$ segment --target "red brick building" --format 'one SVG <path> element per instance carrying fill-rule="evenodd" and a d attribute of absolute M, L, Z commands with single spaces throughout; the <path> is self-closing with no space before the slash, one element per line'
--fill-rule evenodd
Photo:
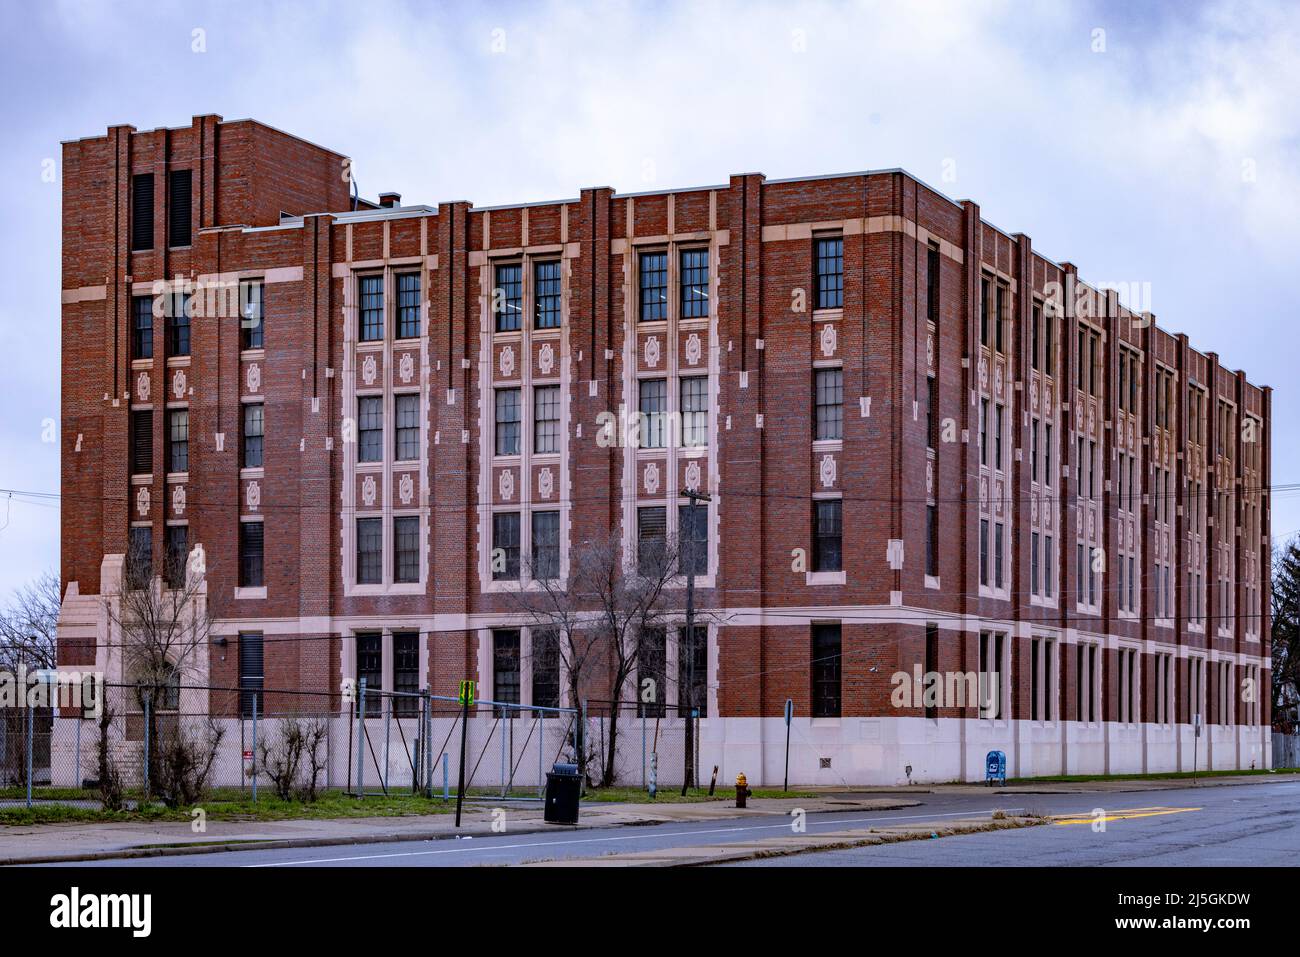
<path fill-rule="evenodd" d="M 450 693 L 465 676 L 480 680 L 484 695 L 536 695 L 528 630 L 512 620 L 519 555 L 566 572 L 571 549 L 617 530 L 632 562 L 639 541 L 663 536 L 689 488 L 709 492 L 698 599 L 709 611 L 701 760 L 764 782 L 781 776 L 784 701 L 792 699 L 802 741 L 791 778 L 823 783 L 979 778 L 986 750 L 1005 750 L 1011 775 L 1190 768 L 1268 764 L 1270 392 L 1078 278 L 1075 266 L 1042 257 L 1025 234 L 1007 234 L 899 169 L 776 181 L 745 173 L 717 186 L 631 195 L 591 187 L 574 199 L 482 209 L 460 200 L 413 206 L 354 199 L 345 157 L 257 123 L 201 116 L 184 128 L 139 132 L 128 126 L 64 145 L 62 641 L 63 663 L 121 673 L 102 599 L 118 590 L 130 541 L 154 559 L 203 547 L 208 608 L 231 647 L 262 641 L 266 688 L 336 689 L 346 679 Z M 920 695 L 925 675 L 997 674 L 997 700 L 986 711 Z M 228 686 L 240 681 L 240 655 L 216 646 L 195 677 Z M 639 445 L 609 441 L 609 422 L 647 413 Z M 681 654 L 670 632 L 663 654 Z"/>

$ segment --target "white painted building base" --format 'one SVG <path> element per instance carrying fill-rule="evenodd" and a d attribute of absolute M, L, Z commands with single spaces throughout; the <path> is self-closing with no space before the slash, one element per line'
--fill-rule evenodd
<path fill-rule="evenodd" d="M 793 719 L 789 750 L 789 780 L 792 785 L 843 786 L 984 781 L 985 755 L 995 749 L 1006 754 L 1008 778 L 1090 774 L 1141 774 L 1198 770 L 1266 768 L 1271 766 L 1270 728 L 1258 726 L 1206 726 L 1198 740 L 1189 725 L 1006 721 L 969 719 L 872 718 Z M 701 722 L 700 775 L 705 781 L 715 764 L 719 769 L 718 781 L 728 786 L 743 772 L 752 786 L 781 786 L 784 777 L 786 730 L 783 718 L 712 718 Z"/>

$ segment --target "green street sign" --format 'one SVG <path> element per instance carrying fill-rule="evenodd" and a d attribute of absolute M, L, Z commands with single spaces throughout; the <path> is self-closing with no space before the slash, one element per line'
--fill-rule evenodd
<path fill-rule="evenodd" d="M 475 682 L 472 680 L 464 680 L 460 682 L 459 690 L 458 701 L 461 705 L 473 707 L 475 701 Z"/>

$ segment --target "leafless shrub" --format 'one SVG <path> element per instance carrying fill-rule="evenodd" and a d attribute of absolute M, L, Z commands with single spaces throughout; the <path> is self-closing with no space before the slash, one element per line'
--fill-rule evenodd
<path fill-rule="evenodd" d="M 195 732 L 178 723 L 163 732 L 156 748 L 155 771 L 155 791 L 164 804 L 173 808 L 193 805 L 206 796 L 213 766 L 226 730 L 224 726 L 208 717 Z"/>
<path fill-rule="evenodd" d="M 319 796 L 319 783 L 326 764 L 325 744 L 328 733 L 328 723 L 321 717 L 284 719 L 277 734 L 258 742 L 258 771 L 267 775 L 271 779 L 276 795 L 282 800 L 289 801 L 314 802 Z"/>

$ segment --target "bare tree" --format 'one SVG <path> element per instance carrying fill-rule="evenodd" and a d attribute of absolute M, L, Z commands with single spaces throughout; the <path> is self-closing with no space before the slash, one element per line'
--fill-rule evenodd
<path fill-rule="evenodd" d="M 559 636 L 559 656 L 567 681 L 571 705 L 577 708 L 582 687 L 600 688 L 611 706 L 599 779 L 603 785 L 615 780 L 620 714 L 624 688 L 634 674 L 648 636 L 662 631 L 679 613 L 685 594 L 675 587 L 680 571 L 675 537 L 640 546 L 635 556 L 625 555 L 618 532 L 596 539 L 579 542 L 571 549 L 568 580 L 550 577 L 539 561 L 522 560 L 526 586 L 514 595 L 522 618 L 535 632 L 547 630 Z M 587 775 L 585 748 L 579 748 L 580 773 Z M 658 696 L 667 689 L 655 689 Z"/>
<path fill-rule="evenodd" d="M 29 669 L 49 669 L 57 666 L 57 623 L 61 600 L 59 577 L 53 571 L 48 571 L 14 593 L 7 606 L 0 610 L 0 669 L 15 671 L 21 664 Z"/>
<path fill-rule="evenodd" d="M 178 768 L 198 775 L 211 765 L 205 752 L 214 741 L 210 733 L 193 739 L 187 738 L 177 719 L 160 726 L 159 712 L 180 712 L 180 691 L 185 675 L 195 673 L 211 637 L 212 621 L 208 613 L 202 549 L 197 548 L 188 555 L 168 555 L 161 575 L 154 575 L 149 551 L 132 547 L 125 556 L 122 587 L 118 595 L 104 598 L 108 616 L 120 639 L 123 681 L 134 687 L 136 702 L 147 715 L 148 761 L 151 781 L 163 782 L 159 775 L 174 775 Z M 167 769 L 159 766 L 162 755 L 172 764 Z M 175 790 L 188 791 L 187 784 Z"/>

